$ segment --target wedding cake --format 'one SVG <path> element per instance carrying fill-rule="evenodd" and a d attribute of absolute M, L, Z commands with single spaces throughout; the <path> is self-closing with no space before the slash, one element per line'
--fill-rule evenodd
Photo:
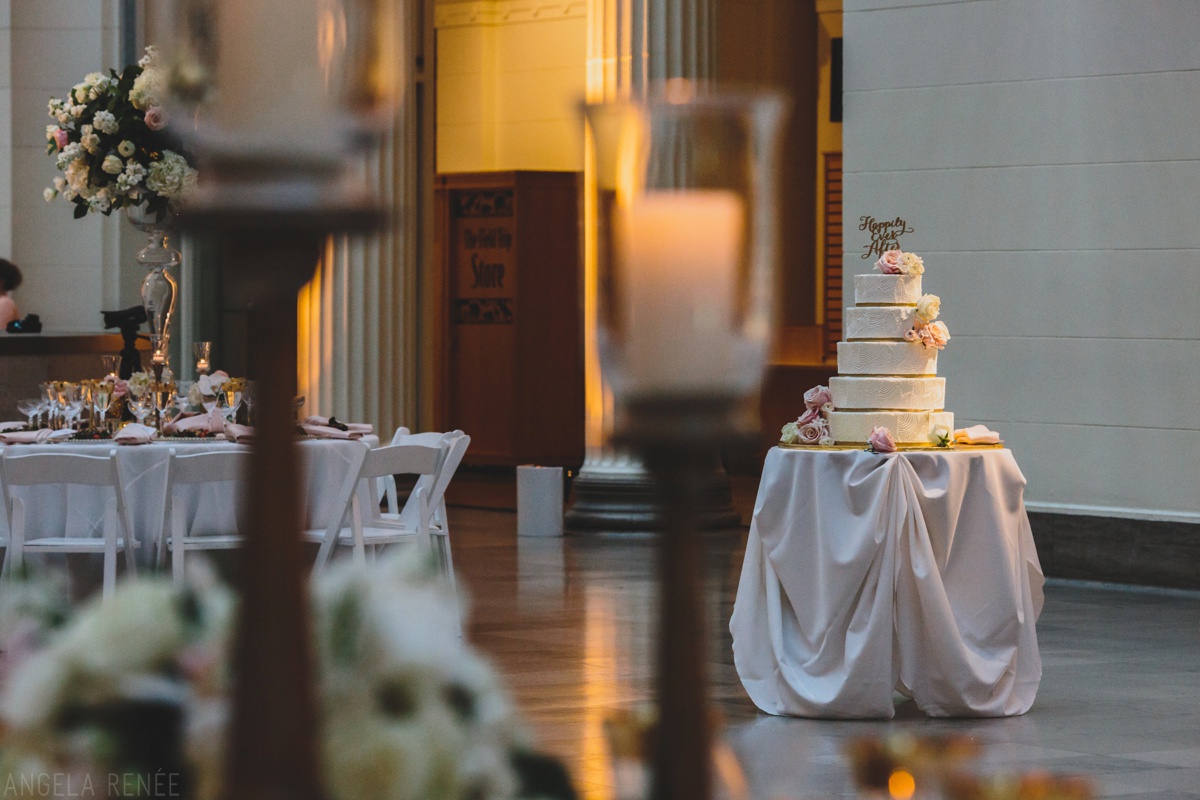
<path fill-rule="evenodd" d="M 877 427 L 887 428 L 896 444 L 934 444 L 953 431 L 954 414 L 944 411 L 945 379 L 936 376 L 938 352 L 950 338 L 944 322 L 937 321 L 941 301 L 936 295 L 922 294 L 923 260 L 914 254 L 889 249 L 875 265 L 882 273 L 855 275 L 855 307 L 846 309 L 843 341 L 837 344 L 838 376 L 830 378 L 831 406 L 825 412 L 829 437 L 838 443 L 867 443 Z"/>

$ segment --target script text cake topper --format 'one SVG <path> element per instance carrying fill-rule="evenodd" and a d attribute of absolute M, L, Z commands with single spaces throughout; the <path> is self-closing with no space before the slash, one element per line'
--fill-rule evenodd
<path fill-rule="evenodd" d="M 913 228 L 908 226 L 906 220 L 898 217 L 892 220 L 878 221 L 873 216 L 863 215 L 860 219 L 859 231 L 869 231 L 871 238 L 871 242 L 863 246 L 864 252 L 861 256 L 863 260 L 882 255 L 886 250 L 900 249 L 899 240 L 902 235 L 914 232 Z"/>

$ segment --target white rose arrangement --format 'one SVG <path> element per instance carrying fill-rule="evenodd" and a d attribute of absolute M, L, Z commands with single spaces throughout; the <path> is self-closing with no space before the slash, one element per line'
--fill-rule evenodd
<path fill-rule="evenodd" d="M 56 167 L 63 172 L 42 194 L 48 202 L 60 196 L 74 204 L 76 219 L 92 212 L 107 214 L 124 207 L 145 205 L 147 213 L 160 220 L 195 186 L 197 175 L 188 156 L 167 132 L 163 67 L 157 64 L 154 48 L 148 47 L 144 57 L 121 73 L 90 73 L 63 98 L 52 98 L 47 106 L 54 123 L 46 127 L 47 153 L 56 157 Z"/>
<path fill-rule="evenodd" d="M 913 325 L 911 329 L 905 332 L 905 341 L 919 342 L 925 347 L 932 347 L 939 350 L 943 349 L 950 338 L 948 329 L 944 322 L 936 320 L 940 312 L 940 297 L 930 294 L 924 294 L 918 299 L 913 316 Z"/>

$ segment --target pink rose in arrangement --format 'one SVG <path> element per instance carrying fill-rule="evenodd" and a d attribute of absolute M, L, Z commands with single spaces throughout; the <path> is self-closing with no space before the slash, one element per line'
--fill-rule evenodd
<path fill-rule="evenodd" d="M 875 426 L 868 439 L 869 448 L 877 453 L 891 453 L 896 451 L 896 444 L 890 430 L 884 426 Z"/>
<path fill-rule="evenodd" d="M 822 418 L 818 418 L 798 428 L 798 433 L 801 443 L 806 444 L 817 444 L 827 433 L 828 429 L 826 421 Z"/>
<path fill-rule="evenodd" d="M 166 112 L 161 106 L 152 106 L 146 111 L 144 119 L 147 126 L 154 131 L 159 131 L 166 127 L 168 121 Z"/>
<path fill-rule="evenodd" d="M 67 146 L 69 140 L 67 131 L 61 128 L 57 128 L 53 133 L 53 137 L 57 147 L 60 151 Z"/>
<path fill-rule="evenodd" d="M 948 329 L 944 323 L 940 321 L 936 321 L 924 326 L 920 332 L 921 342 L 928 347 L 933 347 L 940 350 L 944 348 L 950 337 Z"/>
<path fill-rule="evenodd" d="M 126 380 L 120 379 L 113 380 L 113 393 L 114 397 L 122 397 L 128 395 L 128 384 Z"/>
<path fill-rule="evenodd" d="M 803 426 L 820 417 L 820 408 L 808 408 L 796 421 L 797 426 Z"/>
<path fill-rule="evenodd" d="M 897 249 L 885 251 L 881 256 L 876 263 L 875 267 L 885 274 L 902 274 L 901 263 L 903 252 Z"/>
<path fill-rule="evenodd" d="M 827 403 L 832 403 L 831 393 L 828 386 L 818 385 L 804 393 L 804 400 L 806 407 L 810 410 L 819 409 Z"/>

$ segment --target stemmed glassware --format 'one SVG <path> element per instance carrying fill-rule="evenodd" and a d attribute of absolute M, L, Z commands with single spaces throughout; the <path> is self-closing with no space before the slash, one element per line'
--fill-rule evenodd
<path fill-rule="evenodd" d="M 31 430 L 35 429 L 34 421 L 34 417 L 40 415 L 43 407 L 43 401 L 39 398 L 33 399 L 24 399 L 17 402 L 17 410 L 28 418 L 27 427 Z"/>
<path fill-rule="evenodd" d="M 254 425 L 253 414 L 253 406 L 254 398 L 253 383 L 247 379 L 242 391 L 242 399 L 243 403 L 247 409 L 246 420 L 248 425 Z"/>
<path fill-rule="evenodd" d="M 154 392 L 148 390 L 139 395 L 135 395 L 131 393 L 128 398 L 130 411 L 134 416 L 138 424 L 145 424 L 144 420 L 148 416 L 155 410 L 155 401 Z"/>
<path fill-rule="evenodd" d="M 102 363 L 106 373 L 105 380 L 113 380 L 119 377 L 118 373 L 120 364 L 120 355 L 108 354 L 101 356 Z"/>
<path fill-rule="evenodd" d="M 166 422 L 166 411 L 174 406 L 175 394 L 175 385 L 171 383 L 154 383 L 151 387 L 151 394 L 153 398 L 153 405 L 156 412 L 159 431 L 161 434 L 163 426 Z"/>
<path fill-rule="evenodd" d="M 58 420 L 60 408 L 56 382 L 49 381 L 39 384 L 44 400 L 44 411 L 48 414 L 47 423 L 47 427 L 55 430 L 58 426 Z"/>
<path fill-rule="evenodd" d="M 106 380 L 94 382 L 91 392 L 94 423 L 98 421 L 98 428 L 107 429 L 107 412 L 113 398 L 113 384 Z"/>
<path fill-rule="evenodd" d="M 243 394 L 242 387 L 239 381 L 235 379 L 231 379 L 223 384 L 221 388 L 222 397 L 224 400 L 223 414 L 228 422 L 235 422 L 237 412 L 243 400 Z"/>

